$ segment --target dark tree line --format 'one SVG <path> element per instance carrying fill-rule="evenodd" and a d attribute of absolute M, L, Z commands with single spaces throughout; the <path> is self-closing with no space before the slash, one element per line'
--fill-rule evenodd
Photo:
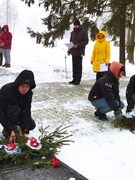
<path fill-rule="evenodd" d="M 62 39 L 66 31 L 70 29 L 70 25 L 73 23 L 74 19 L 78 18 L 81 22 L 83 27 L 90 33 L 90 39 L 95 41 L 95 35 L 98 31 L 96 20 L 101 17 L 105 14 L 110 14 L 110 18 L 104 23 L 102 29 L 106 31 L 111 36 L 114 41 L 119 37 L 119 45 L 120 53 L 119 59 L 121 63 L 125 64 L 126 57 L 125 56 L 125 49 L 126 29 L 134 30 L 135 28 L 133 28 L 135 24 L 133 23 L 135 8 L 135 0 L 56 0 L 39 0 L 39 6 L 42 6 L 46 9 L 44 10 L 49 12 L 48 16 L 42 19 L 42 23 L 47 27 L 47 31 L 41 32 L 34 32 L 30 27 L 26 27 L 30 36 L 36 38 L 36 43 L 42 43 L 46 47 L 53 47 L 56 39 Z M 36 2 L 34 0 L 21 0 L 29 7 Z M 130 42 L 130 46 L 133 46 L 134 41 L 133 39 L 132 45 Z M 134 37 L 131 38 L 134 39 Z M 130 52 L 132 51 L 127 51 Z"/>

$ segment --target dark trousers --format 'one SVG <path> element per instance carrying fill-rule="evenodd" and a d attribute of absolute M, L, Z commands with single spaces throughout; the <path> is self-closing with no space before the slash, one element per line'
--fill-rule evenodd
<path fill-rule="evenodd" d="M 96 75 L 96 81 L 101 78 L 104 74 L 104 72 L 97 72 Z"/>
<path fill-rule="evenodd" d="M 1 52 L 0 54 L 0 66 L 2 66 L 3 58 L 3 54 Z"/>
<path fill-rule="evenodd" d="M 14 106 L 10 106 L 7 111 L 7 117 L 8 117 L 10 122 L 14 125 L 19 125 L 20 119 L 19 121 L 19 116 L 21 116 L 21 108 L 17 105 L 12 105 Z M 30 116 L 29 123 L 29 130 L 33 130 L 36 126 L 35 122 Z"/>
<path fill-rule="evenodd" d="M 80 83 L 82 75 L 82 56 L 72 56 L 72 62 L 73 76 L 73 81 L 77 83 Z"/>

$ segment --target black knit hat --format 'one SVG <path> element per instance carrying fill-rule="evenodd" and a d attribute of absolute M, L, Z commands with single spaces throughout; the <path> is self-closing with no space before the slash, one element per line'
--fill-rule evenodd
<path fill-rule="evenodd" d="M 74 25 L 79 25 L 80 27 L 80 22 L 77 18 L 74 22 Z"/>

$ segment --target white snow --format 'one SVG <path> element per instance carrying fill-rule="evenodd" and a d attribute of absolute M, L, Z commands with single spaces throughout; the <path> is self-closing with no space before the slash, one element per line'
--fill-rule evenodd
<path fill-rule="evenodd" d="M 78 126 L 81 130 L 76 133 L 73 137 L 75 143 L 72 143 L 68 146 L 64 146 L 58 156 L 58 158 L 76 170 L 84 176 L 90 180 L 134 180 L 135 178 L 134 163 L 135 165 L 135 135 L 128 130 L 124 130 L 120 131 L 119 129 L 109 127 L 108 122 L 103 122 L 108 128 L 102 132 L 97 129 L 91 121 L 90 122 L 82 121 Z M 11 56 L 12 57 L 11 64 L 12 68 L 7 68 L 5 74 L 5 70 L 1 66 L 0 69 L 4 73 L 0 78 L 0 86 L 12 81 L 17 77 L 13 73 L 19 74 L 22 70 L 27 69 L 31 69 L 34 73 L 38 89 L 38 83 L 53 82 L 67 82 L 72 79 L 72 65 L 71 56 L 66 56 L 67 49 L 65 43 L 69 43 L 69 37 L 57 42 L 57 47 L 53 48 L 46 48 L 36 44 L 35 39 L 31 39 L 26 33 L 19 33 L 20 31 L 16 32 L 13 37 Z M 90 63 L 90 59 L 93 48 L 94 42 L 90 41 L 86 48 L 86 54 L 83 60 L 83 74 L 82 81 L 90 81 L 91 79 L 95 79 L 95 75 L 93 71 Z M 119 48 L 114 46 L 111 42 L 111 61 L 119 61 Z M 126 80 L 128 81 L 130 76 L 134 74 L 135 70 L 135 66 L 128 63 L 128 60 L 126 63 L 126 71 L 127 75 Z M 75 103 L 69 108 L 76 109 L 79 103 L 79 108 L 83 108 L 79 101 Z M 43 106 L 42 101 L 38 103 L 38 108 Z M 119 93 L 123 96 L 125 96 L 125 91 L 123 90 Z M 24 31 L 24 26 L 22 26 L 22 27 Z M 83 134 L 82 131 L 82 126 L 83 128 Z M 45 106 L 49 106 L 48 104 Z M 76 119 L 77 122 L 77 116 Z"/>
<path fill-rule="evenodd" d="M 134 166 L 135 158 L 134 154 L 135 150 L 135 135 L 127 130 L 111 129 L 107 128 L 106 131 L 100 132 L 94 125 L 90 120 L 90 122 L 82 121 L 78 126 L 79 131 L 72 137 L 75 142 L 76 143 L 72 143 L 68 146 L 64 146 L 58 156 L 58 158 L 73 168 L 86 177 L 91 180 L 97 180 L 101 179 L 108 180 L 118 180 L 120 179 L 125 180 L 129 179 L 134 180 L 135 176 L 134 171 Z M 0 67 L 1 71 L 4 71 L 4 74 L 0 78 L 0 87 L 6 83 L 13 81 L 16 77 L 14 73 L 18 74 L 25 69 L 29 69 L 34 72 L 37 85 L 38 89 L 38 83 L 53 82 L 66 82 L 72 79 L 72 66 L 71 55 L 69 58 L 66 54 L 67 49 L 63 43 L 68 41 L 66 39 L 58 43 L 57 47 L 52 49 L 46 48 L 36 44 L 34 39 L 32 39 L 27 35 L 24 36 L 20 35 L 14 36 L 13 39 L 11 54 L 12 59 L 11 64 L 12 67 L 5 70 L 5 68 Z M 89 81 L 92 79 L 95 79 L 95 75 L 92 70 L 89 60 L 91 55 L 93 46 L 93 42 L 89 42 L 86 49 L 86 55 L 83 60 L 83 76 L 82 80 Z M 118 61 L 118 48 L 111 45 L 111 61 Z M 130 76 L 134 74 L 134 65 L 130 65 L 127 61 L 126 65 L 127 67 L 127 81 Z M 78 102 L 76 102 L 70 106 L 71 109 L 82 108 L 81 103 L 78 98 Z M 68 78 L 66 78 L 65 67 L 65 57 L 66 55 L 67 74 Z M 38 108 L 45 106 L 42 101 L 38 103 Z M 120 93 L 124 96 L 125 91 Z M 78 121 L 77 117 L 73 122 Z M 83 134 L 81 132 L 83 126 Z M 36 109 L 36 106 L 32 107 Z M 49 104 L 46 105 L 48 108 Z"/>

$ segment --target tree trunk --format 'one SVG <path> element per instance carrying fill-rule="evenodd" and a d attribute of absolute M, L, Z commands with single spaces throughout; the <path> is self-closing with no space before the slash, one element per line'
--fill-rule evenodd
<path fill-rule="evenodd" d="M 126 22 L 125 23 L 126 19 L 125 17 L 126 15 L 126 7 L 122 9 L 121 12 L 121 19 L 120 26 L 118 27 L 120 27 L 119 31 L 120 37 L 120 55 L 119 60 L 120 58 L 120 63 L 124 64 L 125 66 L 125 34 L 126 24 L 125 26 Z M 125 75 L 126 77 L 126 70 L 124 76 Z M 126 67 L 124 68 L 126 69 Z"/>
<path fill-rule="evenodd" d="M 125 65 L 125 23 L 124 21 L 123 26 L 121 26 L 120 31 L 120 62 Z"/>
<path fill-rule="evenodd" d="M 127 53 L 127 58 L 131 64 L 134 64 L 134 44 L 135 30 L 135 13 L 134 13 L 133 17 L 134 15 L 133 25 L 132 29 L 128 31 L 132 31 L 130 32 L 130 36 L 127 37 L 129 38 L 128 41 L 129 43 L 127 47 L 127 51 L 128 55 Z"/>

